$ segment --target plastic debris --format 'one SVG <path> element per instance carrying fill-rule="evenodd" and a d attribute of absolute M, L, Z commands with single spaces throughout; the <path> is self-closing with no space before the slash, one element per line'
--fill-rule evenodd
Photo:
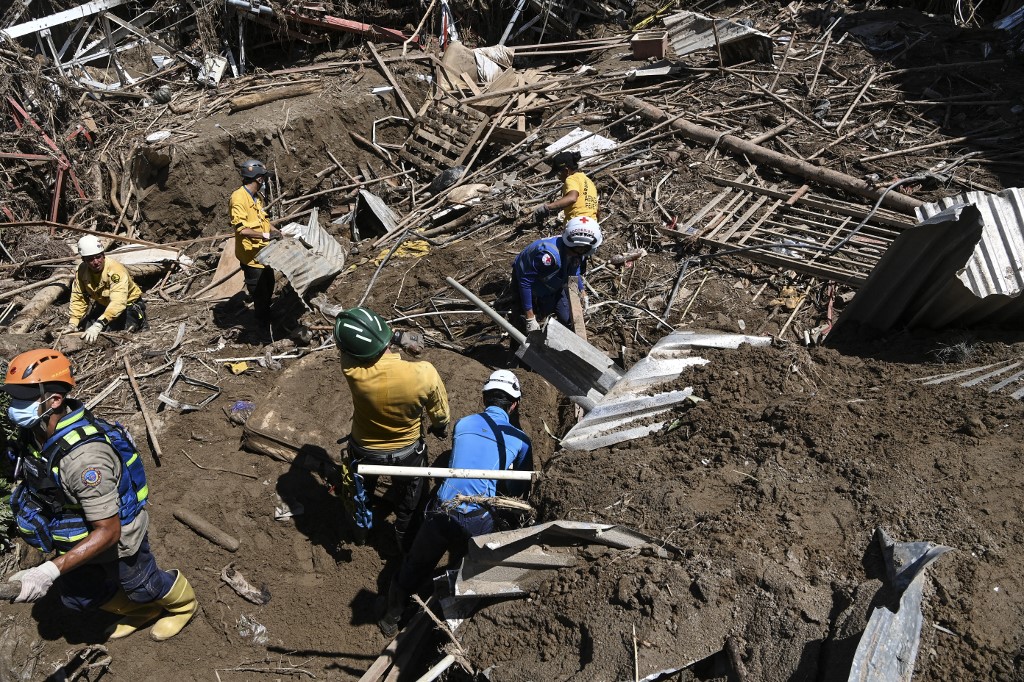
<path fill-rule="evenodd" d="M 266 627 L 257 621 L 251 616 L 243 614 L 239 618 L 236 624 L 238 634 L 243 639 L 256 646 L 262 646 L 266 644 L 268 640 L 268 636 Z"/>
<path fill-rule="evenodd" d="M 231 422 L 241 425 L 244 425 L 255 409 L 255 402 L 247 400 L 237 400 L 231 407 L 229 411 L 229 418 Z"/>
<path fill-rule="evenodd" d="M 234 562 L 222 568 L 221 579 L 235 591 L 240 596 L 244 599 L 252 603 L 259 605 L 265 605 L 270 601 L 271 597 L 269 589 L 265 584 L 259 589 L 254 588 L 239 571 L 234 569 Z"/>

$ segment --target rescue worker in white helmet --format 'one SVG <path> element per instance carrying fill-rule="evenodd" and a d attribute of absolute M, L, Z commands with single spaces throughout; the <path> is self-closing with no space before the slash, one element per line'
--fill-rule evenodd
<path fill-rule="evenodd" d="M 540 328 L 540 320 L 553 313 L 563 325 L 570 326 L 572 317 L 566 288 L 571 278 L 575 277 L 584 308 L 588 307 L 588 297 L 584 287 L 584 278 L 588 257 L 593 254 L 603 241 L 600 226 L 594 218 L 584 217 L 571 218 L 561 236 L 539 239 L 527 246 L 516 258 L 513 265 L 512 280 L 513 296 L 517 300 L 524 318 L 526 331 L 530 332 Z"/>
<path fill-rule="evenodd" d="M 596 221 L 599 217 L 599 205 L 598 194 L 595 184 L 586 174 L 579 170 L 581 155 L 578 151 L 563 151 L 554 155 L 550 162 L 552 175 L 557 175 L 562 182 L 562 196 L 557 200 L 543 204 L 533 209 L 533 217 L 538 226 L 542 226 L 550 214 L 562 210 L 564 219 L 563 224 L 567 225 L 570 220 L 576 217 L 587 217 Z"/>
<path fill-rule="evenodd" d="M 336 316 L 334 335 L 340 354 L 343 372 L 351 393 L 354 411 L 347 451 L 353 467 L 358 463 L 405 466 L 424 466 L 427 460 L 427 446 L 422 434 L 423 414 L 430 420 L 429 433 L 440 439 L 445 438 L 451 417 L 445 386 L 433 365 L 425 361 L 407 361 L 401 358 L 396 347 L 405 345 L 381 316 L 366 308 L 352 308 Z M 424 478 L 393 478 L 392 486 L 397 489 L 395 536 L 401 553 L 407 551 L 412 539 L 414 517 L 420 506 L 424 485 Z M 354 519 L 357 542 L 361 542 L 374 522 L 368 507 L 377 483 L 376 475 L 357 478 L 355 496 L 365 495 L 357 506 L 365 506 Z"/>
<path fill-rule="evenodd" d="M 141 456 L 126 432 L 94 416 L 80 401 L 68 397 L 76 384 L 67 357 L 52 348 L 24 352 L 10 360 L 2 390 L 10 396 L 9 419 L 20 428 L 14 446 L 16 487 L 9 502 L 20 534 L 28 543 L 44 552 L 57 551 L 55 557 L 35 567 L 13 574 L 7 580 L 21 582 L 17 602 L 35 602 L 55 587 L 64 608 L 77 612 L 100 609 L 120 617 L 105 634 L 112 639 L 123 638 L 152 623 L 151 638 L 163 641 L 178 634 L 199 610 L 192 587 L 181 571 L 159 569 L 149 545 L 148 486 Z"/>
<path fill-rule="evenodd" d="M 275 284 L 275 271 L 256 260 L 259 253 L 273 240 L 280 239 L 283 235 L 270 221 L 264 208 L 263 192 L 268 180 L 268 170 L 262 162 L 248 158 L 240 167 L 243 184 L 230 195 L 230 216 L 231 226 L 235 233 L 235 254 L 243 271 L 246 290 L 252 302 L 257 326 L 262 333 L 268 331 L 270 326 L 270 311 Z"/>
<path fill-rule="evenodd" d="M 449 478 L 444 481 L 427 507 L 424 518 L 409 552 L 390 586 L 385 615 L 377 622 L 384 636 L 393 636 L 410 594 L 414 592 L 427 580 L 446 551 L 451 551 L 450 563 L 457 562 L 465 552 L 469 538 L 498 531 L 495 509 L 485 503 L 462 501 L 467 497 L 475 500 L 494 499 L 501 491 L 507 495 L 508 487 L 493 479 L 465 479 Z M 513 424 L 522 396 L 520 384 L 514 373 L 508 370 L 497 370 L 490 375 L 482 390 L 484 411 L 461 418 L 453 428 L 453 447 L 449 466 L 453 468 L 502 471 L 527 468 L 532 465 L 532 448 L 530 438 Z"/>
<path fill-rule="evenodd" d="M 121 263 L 105 254 L 103 245 L 98 237 L 86 234 L 78 242 L 78 253 L 81 258 L 71 289 L 67 331 L 72 332 L 84 329 L 82 337 L 87 343 L 94 343 L 102 332 L 108 329 L 132 332 L 148 329 L 146 309 L 141 290 Z"/>

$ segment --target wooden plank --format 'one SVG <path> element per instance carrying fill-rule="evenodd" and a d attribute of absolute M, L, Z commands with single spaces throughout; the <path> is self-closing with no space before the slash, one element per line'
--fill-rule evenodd
<path fill-rule="evenodd" d="M 420 141 L 428 142 L 447 150 L 451 150 L 453 146 L 452 142 L 436 135 L 420 126 L 413 133 L 413 138 L 420 138 Z"/>
<path fill-rule="evenodd" d="M 463 72 L 459 74 L 464 83 L 474 95 L 480 95 L 481 91 L 480 89 L 471 77 L 467 74 Z"/>
<path fill-rule="evenodd" d="M 417 140 L 410 138 L 406 143 L 407 147 L 418 152 L 432 160 L 443 165 L 449 164 L 451 160 Z"/>
<path fill-rule="evenodd" d="M 377 51 L 373 42 L 368 41 L 367 44 L 372 56 L 385 77 L 395 90 L 396 95 L 407 114 L 411 119 L 415 120 L 417 112 L 412 106 L 394 75 L 385 63 Z"/>
<path fill-rule="evenodd" d="M 463 162 L 473 150 L 473 147 L 489 126 L 490 117 L 487 117 L 479 126 L 463 149 L 462 153 L 459 156 L 454 165 L 461 165 Z"/>

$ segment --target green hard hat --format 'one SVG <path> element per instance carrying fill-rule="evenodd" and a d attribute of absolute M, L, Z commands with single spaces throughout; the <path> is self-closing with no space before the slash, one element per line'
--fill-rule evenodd
<path fill-rule="evenodd" d="M 359 307 L 346 310 L 337 316 L 334 327 L 334 338 L 340 350 L 358 359 L 372 359 L 381 354 L 392 343 L 393 331 L 385 320 L 369 309 Z"/>

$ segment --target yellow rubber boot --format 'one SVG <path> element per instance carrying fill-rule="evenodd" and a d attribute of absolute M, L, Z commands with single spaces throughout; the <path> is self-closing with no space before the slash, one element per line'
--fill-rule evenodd
<path fill-rule="evenodd" d="M 111 628 L 106 631 L 107 639 L 111 640 L 124 638 L 143 628 L 158 617 L 164 611 L 160 605 L 152 602 L 148 603 L 140 603 L 131 601 L 123 590 L 119 590 L 111 600 L 99 608 L 104 611 L 117 615 L 122 616 Z"/>
<path fill-rule="evenodd" d="M 181 571 L 173 570 L 177 577 L 168 594 L 154 602 L 170 613 L 157 621 L 151 629 L 151 636 L 154 640 L 161 641 L 168 639 L 178 634 L 192 618 L 198 610 L 198 606 L 193 589 Z"/>

